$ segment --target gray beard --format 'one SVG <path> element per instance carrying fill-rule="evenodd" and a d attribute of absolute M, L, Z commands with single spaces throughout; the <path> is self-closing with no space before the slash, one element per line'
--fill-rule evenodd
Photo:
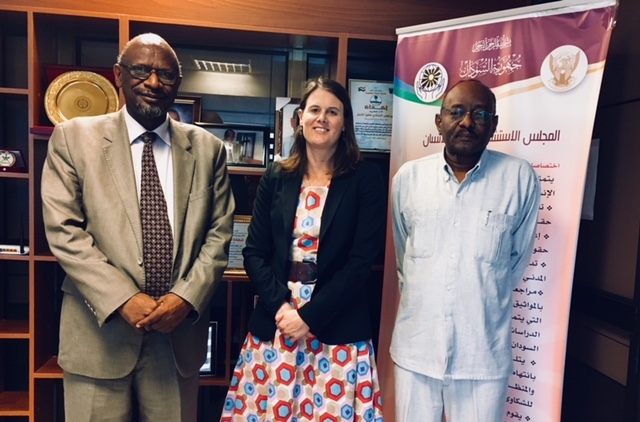
<path fill-rule="evenodd" d="M 136 107 L 139 114 L 145 117 L 152 118 L 159 117 L 166 113 L 167 112 L 160 107 L 156 106 L 141 105 L 143 104 L 136 104 Z"/>

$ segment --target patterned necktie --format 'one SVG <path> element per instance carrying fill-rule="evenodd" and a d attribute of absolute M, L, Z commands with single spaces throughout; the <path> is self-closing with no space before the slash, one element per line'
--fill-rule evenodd
<path fill-rule="evenodd" d="M 172 285 L 171 280 L 173 244 L 172 232 L 167 212 L 167 206 L 158 174 L 153 152 L 153 144 L 157 135 L 153 132 L 146 132 L 141 136 L 144 142 L 142 162 L 140 210 L 142 223 L 143 241 L 143 254 L 146 284 L 145 292 L 156 300 L 170 291 Z"/>

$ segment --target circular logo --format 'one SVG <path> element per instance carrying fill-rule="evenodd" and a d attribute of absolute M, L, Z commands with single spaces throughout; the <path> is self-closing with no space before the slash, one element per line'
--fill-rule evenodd
<path fill-rule="evenodd" d="M 79 110 L 83 111 L 87 111 L 91 106 L 91 101 L 88 97 L 84 96 L 81 95 L 76 98 L 76 106 Z"/>
<path fill-rule="evenodd" d="M 544 85 L 549 89 L 556 92 L 562 92 L 570 90 L 576 87 L 585 78 L 588 68 L 588 60 L 586 55 L 583 50 L 574 45 L 564 45 L 555 49 L 546 57 L 541 66 L 540 72 L 540 76 Z"/>
<path fill-rule="evenodd" d="M 0 167 L 10 167 L 14 165 L 16 161 L 16 156 L 12 152 L 3 150 L 1 151 L 0 152 Z"/>
<path fill-rule="evenodd" d="M 378 95 L 375 95 L 371 96 L 369 101 L 371 105 L 378 106 L 382 104 L 382 98 Z"/>
<path fill-rule="evenodd" d="M 414 85 L 415 94 L 424 102 L 430 103 L 439 99 L 445 92 L 448 82 L 448 74 L 445 68 L 439 63 L 432 62 L 425 65 L 420 69 L 416 75 Z"/>

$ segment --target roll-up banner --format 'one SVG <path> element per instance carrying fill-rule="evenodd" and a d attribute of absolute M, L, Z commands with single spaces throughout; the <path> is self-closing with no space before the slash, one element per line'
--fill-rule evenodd
<path fill-rule="evenodd" d="M 390 178 L 404 162 L 442 151 L 443 145 L 434 123 L 435 114 L 440 112 L 442 94 L 459 80 L 473 78 L 481 81 L 493 90 L 497 98 L 498 129 L 487 147 L 528 160 L 537 172 L 542 186 L 536 241 L 529 265 L 513 294 L 512 339 L 513 369 L 509 384 L 504 421 L 547 422 L 560 420 L 566 345 L 572 283 L 586 171 L 596 109 L 611 33 L 615 23 L 617 4 L 616 0 L 596 1 L 581 0 L 557 2 L 419 26 L 398 29 L 393 106 L 393 123 L 390 158 Z M 378 356 L 386 421 L 394 421 L 393 363 L 389 355 L 389 345 L 398 302 L 397 277 L 391 227 L 387 231 L 382 317 Z"/>

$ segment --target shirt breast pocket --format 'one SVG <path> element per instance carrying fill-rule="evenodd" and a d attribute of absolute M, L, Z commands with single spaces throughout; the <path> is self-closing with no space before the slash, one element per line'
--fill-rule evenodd
<path fill-rule="evenodd" d="M 427 258 L 432 256 L 435 250 L 437 231 L 437 210 L 422 210 L 414 212 L 409 216 L 410 224 L 413 229 L 413 234 L 410 239 L 410 247 L 408 250 L 409 255 L 416 258 Z"/>
<path fill-rule="evenodd" d="M 481 261 L 493 264 L 500 263 L 509 265 L 512 243 L 512 239 L 511 235 L 514 221 L 514 217 L 510 215 L 497 213 L 490 211 L 483 211 L 478 215 L 476 239 L 476 258 Z"/>

